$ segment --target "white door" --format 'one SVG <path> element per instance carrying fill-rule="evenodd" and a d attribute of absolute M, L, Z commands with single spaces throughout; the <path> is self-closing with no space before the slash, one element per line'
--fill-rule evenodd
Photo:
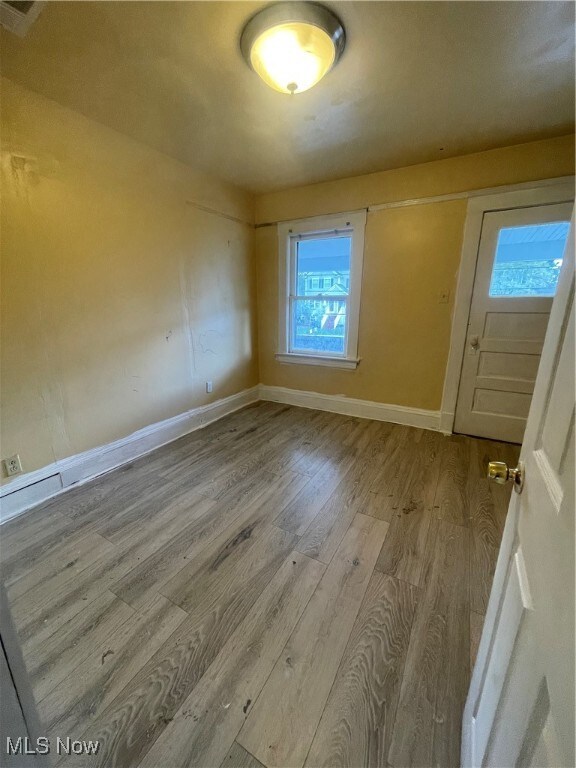
<path fill-rule="evenodd" d="M 49 757 L 42 754 L 31 754 L 29 750 L 35 750 L 38 737 L 43 736 L 30 683 L 23 658 L 16 630 L 13 623 L 9 604 L 4 586 L 0 582 L 0 689 L 2 693 L 0 703 L 0 764 L 5 768 L 45 768 L 50 765 Z M 29 753 L 23 753 L 27 747 Z"/>
<path fill-rule="evenodd" d="M 486 212 L 483 219 L 468 327 L 467 342 L 463 361 L 454 426 L 456 432 L 518 443 L 522 441 L 566 239 L 572 206 L 568 203 Z"/>
<path fill-rule="evenodd" d="M 525 466 L 523 491 L 512 495 L 477 659 L 466 704 L 463 723 L 462 766 L 505 768 L 525 766 L 572 768 L 576 765 L 575 749 L 574 670 L 574 582 L 575 508 L 574 485 L 575 344 L 574 307 L 574 220 L 552 310 L 520 457 Z"/>

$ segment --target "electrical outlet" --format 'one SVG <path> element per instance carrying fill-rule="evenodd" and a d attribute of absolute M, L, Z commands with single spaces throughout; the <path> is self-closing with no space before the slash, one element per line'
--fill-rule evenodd
<path fill-rule="evenodd" d="M 444 304 L 449 303 L 450 291 L 448 290 L 441 290 L 438 295 L 438 303 Z"/>
<path fill-rule="evenodd" d="M 19 455 L 15 453 L 15 455 L 3 460 L 4 467 L 7 475 L 11 476 L 19 474 L 23 471 L 21 461 Z"/>
<path fill-rule="evenodd" d="M 206 381 L 206 393 L 212 393 L 213 389 L 213 382 L 211 381 Z"/>

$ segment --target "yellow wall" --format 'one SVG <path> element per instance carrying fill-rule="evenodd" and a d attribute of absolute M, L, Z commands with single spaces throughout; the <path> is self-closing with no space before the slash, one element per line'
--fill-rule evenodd
<path fill-rule="evenodd" d="M 276 363 L 278 314 L 278 247 L 276 226 L 262 226 L 255 231 L 258 272 L 259 342 L 260 380 L 265 384 L 433 410 L 440 408 L 450 337 L 454 294 L 462 246 L 466 208 L 465 199 L 377 211 L 367 216 L 359 337 L 360 366 L 354 371 Z M 263 195 L 256 200 L 256 223 L 280 221 L 357 209 L 386 202 L 444 194 L 574 174 L 574 136 L 569 136 L 384 172 Z M 440 303 L 439 293 L 449 291 L 449 303 Z"/>
<path fill-rule="evenodd" d="M 186 202 L 193 201 L 252 222 L 253 198 L 246 193 L 207 176 L 3 79 L 2 84 L 2 277 L 2 456 L 20 453 L 25 472 L 127 435 L 135 430 L 257 384 L 254 237 L 253 228 L 200 210 Z M 205 380 L 214 380 L 214 394 L 205 395 Z"/>
<path fill-rule="evenodd" d="M 276 363 L 278 266 L 276 226 L 253 227 L 198 209 L 193 202 L 251 222 L 255 203 L 249 194 L 203 174 L 3 79 L 2 84 L 2 258 L 1 397 L 2 457 L 19 452 L 26 472 L 127 435 L 135 430 L 261 382 L 268 384 L 429 409 L 439 409 L 449 342 L 453 295 L 461 248 L 466 205 L 462 200 L 386 210 L 368 214 L 359 341 L 360 366 L 354 372 Z M 567 137 L 261 196 L 255 202 L 258 223 L 361 208 L 371 204 L 573 174 L 573 137 Z M 439 303 L 439 293 L 450 290 L 450 303 Z M 205 395 L 205 380 L 214 381 L 213 395 Z M 259 368 L 256 318 L 259 326 Z"/>
<path fill-rule="evenodd" d="M 257 224 L 353 210 L 373 205 L 409 199 L 440 195 L 574 174 L 574 134 L 557 138 L 524 144 L 422 164 L 265 194 L 257 197 L 255 219 Z"/>

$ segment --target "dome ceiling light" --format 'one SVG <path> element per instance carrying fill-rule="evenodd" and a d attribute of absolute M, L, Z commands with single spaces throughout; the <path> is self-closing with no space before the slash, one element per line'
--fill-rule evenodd
<path fill-rule="evenodd" d="M 295 94 L 309 89 L 319 82 L 336 63 L 342 54 L 345 46 L 345 31 L 339 19 L 327 7 L 309 2 L 279 2 L 265 8 L 250 19 L 242 32 L 240 43 L 242 54 L 249 65 L 269 86 L 282 93 Z"/>

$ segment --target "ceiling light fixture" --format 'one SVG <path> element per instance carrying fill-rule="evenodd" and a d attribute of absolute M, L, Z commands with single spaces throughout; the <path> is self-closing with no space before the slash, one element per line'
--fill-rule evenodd
<path fill-rule="evenodd" d="M 307 2 L 278 2 L 265 8 L 249 20 L 242 33 L 240 43 L 242 53 L 249 66 L 271 87 L 283 93 L 294 94 L 307 90 L 316 84 L 335 64 L 341 56 L 345 46 L 345 31 L 339 19 L 327 8 L 319 4 Z"/>

